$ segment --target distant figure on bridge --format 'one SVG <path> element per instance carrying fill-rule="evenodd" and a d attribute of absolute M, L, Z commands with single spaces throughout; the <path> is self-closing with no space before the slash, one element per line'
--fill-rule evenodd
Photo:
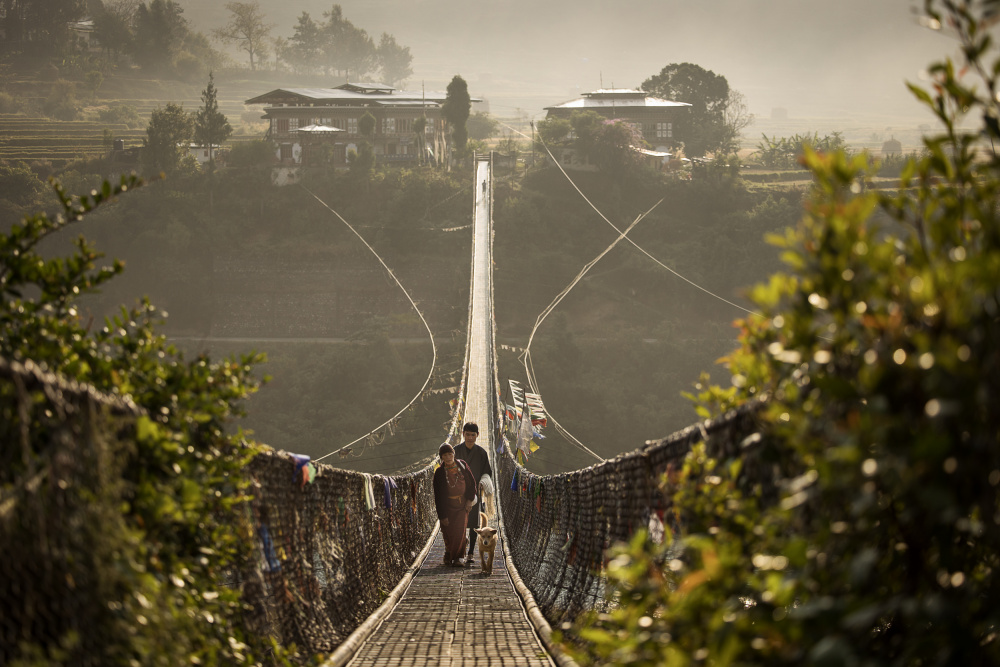
<path fill-rule="evenodd" d="M 455 453 L 455 458 L 468 464 L 475 482 L 475 488 L 478 489 L 484 475 L 493 476 L 488 454 L 484 448 L 475 444 L 480 430 L 475 422 L 468 422 L 463 427 L 464 444 L 457 446 Z M 469 544 L 466 565 L 471 566 L 475 561 L 474 555 L 478 534 L 474 531 L 480 527 L 479 513 L 482 499 L 478 499 L 468 516 L 468 536 Z"/>
<path fill-rule="evenodd" d="M 483 181 L 482 182 L 482 192 L 484 196 L 486 195 L 487 191 L 487 181 L 485 180 Z"/>
<path fill-rule="evenodd" d="M 443 443 L 439 449 L 441 464 L 435 472 L 433 482 L 436 508 L 445 544 L 445 565 L 462 566 L 461 558 L 465 548 L 467 519 L 469 510 L 476 504 L 476 482 L 467 464 L 463 461 L 457 460 L 454 448 L 449 443 Z"/>

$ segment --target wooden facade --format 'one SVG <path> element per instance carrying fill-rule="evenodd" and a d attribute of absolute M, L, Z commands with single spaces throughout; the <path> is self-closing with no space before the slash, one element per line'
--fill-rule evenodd
<path fill-rule="evenodd" d="M 406 92 L 381 84 L 348 83 L 331 89 L 303 88 L 278 89 L 246 101 L 247 105 L 264 104 L 264 117 L 269 123 L 268 138 L 275 143 L 276 159 L 285 166 L 320 164 L 331 164 L 336 167 L 345 167 L 350 150 L 359 150 L 362 142 L 368 140 L 372 144 L 377 162 L 385 163 L 417 164 L 423 152 L 424 161 L 440 161 L 449 148 L 449 139 L 441 109 L 446 94 L 437 92 Z M 369 112 L 376 120 L 373 137 L 362 137 L 359 127 L 362 116 Z M 420 117 L 428 119 L 422 136 L 418 137 L 414 127 Z"/>

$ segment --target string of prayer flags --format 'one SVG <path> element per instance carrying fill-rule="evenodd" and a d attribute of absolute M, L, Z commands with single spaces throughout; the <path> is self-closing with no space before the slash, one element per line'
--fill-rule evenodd
<path fill-rule="evenodd" d="M 514 380 L 509 380 L 509 384 L 512 398 L 516 407 L 521 408 L 525 403 L 525 397 L 523 388 L 521 388 L 518 382 Z"/>
<path fill-rule="evenodd" d="M 522 416 L 518 433 L 516 446 L 518 451 L 523 454 L 524 458 L 527 459 L 531 452 L 530 445 L 532 441 L 533 431 L 529 412 L 524 412 Z"/>
<path fill-rule="evenodd" d="M 531 413 L 532 423 L 537 426 L 544 428 L 547 424 L 547 419 L 544 405 L 540 395 L 525 392 L 525 401 Z"/>

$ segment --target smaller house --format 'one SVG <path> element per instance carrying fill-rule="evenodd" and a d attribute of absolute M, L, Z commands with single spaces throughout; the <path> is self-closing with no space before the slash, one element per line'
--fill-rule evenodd
<path fill-rule="evenodd" d="M 584 94 L 580 98 L 545 108 L 548 118 L 570 118 L 575 111 L 593 111 L 606 118 L 623 121 L 631 124 L 641 133 L 643 138 L 658 152 L 668 152 L 674 142 L 674 124 L 692 106 L 688 103 L 666 100 L 650 96 L 646 91 L 634 89 L 600 89 Z"/>
<path fill-rule="evenodd" d="M 209 162 L 213 156 L 216 162 L 220 161 L 221 146 L 217 145 L 212 146 L 211 156 L 209 147 L 201 144 L 192 143 L 187 146 L 187 151 L 189 155 L 195 158 L 199 165 L 203 165 Z"/>

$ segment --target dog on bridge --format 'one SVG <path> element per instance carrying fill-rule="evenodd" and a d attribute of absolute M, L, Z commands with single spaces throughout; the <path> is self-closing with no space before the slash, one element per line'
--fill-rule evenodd
<path fill-rule="evenodd" d="M 487 576 L 491 575 L 498 538 L 498 529 L 489 526 L 489 517 L 495 515 L 494 493 L 491 477 L 484 475 L 479 486 L 480 497 L 485 499 L 485 510 L 480 512 L 480 527 L 474 531 L 478 534 L 479 547 L 481 562 L 481 573 Z"/>

